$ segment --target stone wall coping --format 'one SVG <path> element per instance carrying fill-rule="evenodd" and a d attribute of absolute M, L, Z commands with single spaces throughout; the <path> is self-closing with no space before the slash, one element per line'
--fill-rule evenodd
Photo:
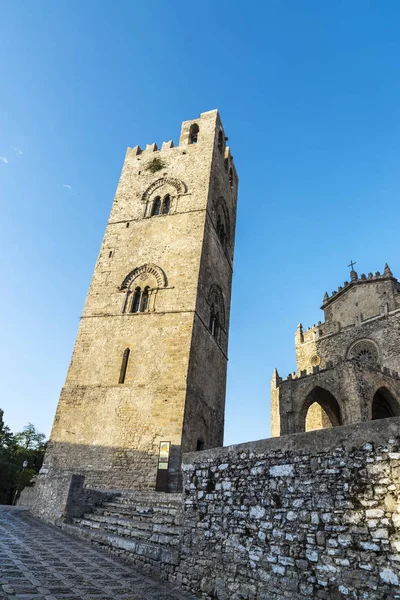
<path fill-rule="evenodd" d="M 337 447 L 344 447 L 347 451 L 355 447 L 360 447 L 367 443 L 379 444 L 386 443 L 388 439 L 400 437 L 400 416 L 391 418 L 378 420 L 303 433 L 287 435 L 217 448 L 183 454 L 182 460 L 183 470 L 187 466 L 208 461 L 222 461 L 232 456 L 247 452 L 259 454 L 274 452 L 312 452 L 327 451 Z"/>

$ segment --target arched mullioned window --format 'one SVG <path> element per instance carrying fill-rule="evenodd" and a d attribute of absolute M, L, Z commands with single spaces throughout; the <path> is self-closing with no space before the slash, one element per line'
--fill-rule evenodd
<path fill-rule="evenodd" d="M 133 297 L 131 307 L 131 313 L 144 312 L 148 311 L 149 301 L 150 287 L 146 286 L 142 291 L 140 287 L 136 287 Z"/>
<path fill-rule="evenodd" d="M 161 209 L 162 214 L 168 214 L 170 210 L 171 200 L 170 196 L 168 195 L 166 195 L 163 200 L 162 207 L 162 211 Z"/>
<path fill-rule="evenodd" d="M 190 127 L 189 134 L 189 144 L 196 144 L 198 141 L 199 129 L 199 125 L 198 127 L 197 123 L 193 123 Z"/>
<path fill-rule="evenodd" d="M 128 364 L 130 353 L 130 349 L 126 348 L 124 352 L 120 371 L 119 384 L 123 384 L 125 381 Z"/>
<path fill-rule="evenodd" d="M 160 197 L 156 197 L 154 200 L 152 208 L 151 216 L 155 216 L 160 214 L 161 208 L 161 199 Z"/>
<path fill-rule="evenodd" d="M 139 312 L 141 303 L 141 289 L 140 287 L 136 287 L 134 293 L 131 306 L 131 311 L 129 312 L 135 313 Z"/>
<path fill-rule="evenodd" d="M 224 147 L 224 137 L 222 132 L 220 129 L 218 136 L 218 148 L 221 154 L 223 153 Z"/>
<path fill-rule="evenodd" d="M 141 295 L 140 310 L 140 312 L 144 312 L 147 311 L 148 307 L 149 299 L 149 287 L 147 286 L 143 291 Z"/>

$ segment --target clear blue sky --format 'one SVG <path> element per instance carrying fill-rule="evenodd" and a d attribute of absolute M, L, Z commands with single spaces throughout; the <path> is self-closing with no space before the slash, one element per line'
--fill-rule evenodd
<path fill-rule="evenodd" d="M 330 292 L 348 278 L 347 264 L 354 259 L 359 272 L 383 270 L 385 261 L 400 276 L 399 236 L 400 148 L 400 4 L 396 2 L 295 0 L 174 2 L 156 1 L 2 1 L 1 6 L 0 118 L 1 292 L 0 404 L 13 431 L 30 421 L 48 435 L 69 362 L 80 316 L 127 147 L 178 138 L 181 122 L 217 107 L 220 111 L 240 178 L 239 200 L 230 337 L 225 443 L 235 443 L 269 436 L 269 386 L 274 366 L 284 376 L 295 368 L 294 333 L 299 320 L 307 327 L 323 318 L 319 308 L 325 289 Z"/>

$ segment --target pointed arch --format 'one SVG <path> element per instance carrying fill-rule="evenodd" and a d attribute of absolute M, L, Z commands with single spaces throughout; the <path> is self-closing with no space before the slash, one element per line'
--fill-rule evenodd
<path fill-rule="evenodd" d="M 152 263 L 147 263 L 134 269 L 126 276 L 121 285 L 120 289 L 123 290 L 130 288 L 132 284 L 139 276 L 149 274 L 147 275 L 151 275 L 155 278 L 158 287 L 167 287 L 167 278 L 165 272 L 158 266 Z"/>
<path fill-rule="evenodd" d="M 371 411 L 371 419 L 375 420 L 393 417 L 400 416 L 400 407 L 399 403 L 391 392 L 387 387 L 383 386 L 378 389 L 374 395 L 372 402 Z"/>
<path fill-rule="evenodd" d="M 316 429 L 321 429 L 329 427 L 335 427 L 343 424 L 343 418 L 340 406 L 334 395 L 326 389 L 316 385 L 311 391 L 305 399 L 301 413 L 301 423 L 302 431 L 310 431 Z"/>

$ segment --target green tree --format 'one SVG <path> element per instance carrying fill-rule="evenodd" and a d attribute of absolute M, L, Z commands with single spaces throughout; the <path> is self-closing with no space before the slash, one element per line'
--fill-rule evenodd
<path fill-rule="evenodd" d="M 36 428 L 32 423 L 28 423 L 21 432 L 15 434 L 15 438 L 17 442 L 20 447 L 26 450 L 42 450 L 45 445 L 45 435 L 41 433 L 37 432 Z"/>
<path fill-rule="evenodd" d="M 39 471 L 42 465 L 46 446 L 45 435 L 37 431 L 33 424 L 29 423 L 22 431 L 14 435 L 11 432 L 4 422 L 4 412 L 0 408 L 0 503 L 9 504 L 15 501 L 24 487 L 31 484 L 33 478 Z"/>
<path fill-rule="evenodd" d="M 4 411 L 0 408 L 0 503 L 5 504 L 11 504 L 13 492 L 15 485 L 15 480 L 18 470 L 17 458 L 16 457 L 17 443 L 8 426 L 5 425 L 4 420 Z"/>

